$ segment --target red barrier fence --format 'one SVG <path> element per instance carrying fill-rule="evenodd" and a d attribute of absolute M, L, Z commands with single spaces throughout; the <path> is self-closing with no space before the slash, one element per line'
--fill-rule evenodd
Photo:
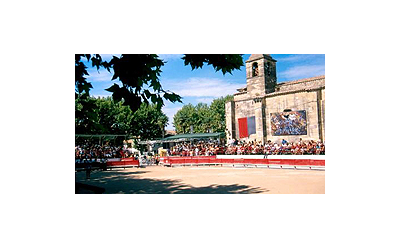
<path fill-rule="evenodd" d="M 139 166 L 139 161 L 134 159 L 135 158 L 122 158 L 121 161 L 107 161 L 106 164 L 108 166 L 119 166 L 123 167 L 124 166 Z"/>
<path fill-rule="evenodd" d="M 231 159 L 221 158 L 219 159 L 214 156 L 194 156 L 192 157 L 166 157 L 162 158 L 164 165 L 172 166 L 177 165 L 229 165 L 236 166 L 234 165 L 255 166 L 267 166 L 271 165 L 286 166 L 312 166 L 325 167 L 325 160 L 311 159 L 247 159 L 239 158 Z M 119 161 L 109 161 L 105 164 L 108 166 L 139 166 L 139 161 L 132 158 L 124 158 Z"/>
<path fill-rule="evenodd" d="M 180 160 L 185 159 L 190 159 L 194 160 L 201 159 L 200 162 L 200 163 L 204 163 L 206 159 L 216 159 L 216 155 L 213 156 L 190 156 L 184 157 L 178 156 L 162 157 L 160 158 L 160 162 L 166 164 L 170 164 L 170 160 L 172 160 L 175 162 L 173 163 L 179 162 L 180 164 L 185 162 Z M 194 161 L 189 164 L 193 164 L 197 161 Z"/>
<path fill-rule="evenodd" d="M 324 168 L 325 164 L 325 160 L 311 159 L 242 159 L 244 158 L 236 159 L 226 159 L 222 158 L 218 159 L 214 157 L 165 157 L 163 161 L 164 161 L 164 165 L 172 166 L 177 165 L 224 165 L 233 165 L 255 166 L 268 166 L 272 165 L 285 166 L 292 166 L 296 169 L 296 166 L 316 166 L 319 168 Z"/>

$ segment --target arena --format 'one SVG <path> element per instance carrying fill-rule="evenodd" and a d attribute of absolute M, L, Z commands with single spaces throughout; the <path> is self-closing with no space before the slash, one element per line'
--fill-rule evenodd
<path fill-rule="evenodd" d="M 130 136 L 137 140 L 128 143 L 126 135 L 104 135 L 76 134 L 75 149 L 75 161 L 76 193 L 133 193 L 156 194 L 217 194 L 234 193 L 251 194 L 255 193 L 272 194 L 325 194 L 325 75 L 278 83 L 276 61 L 270 54 L 252 54 L 245 63 L 246 77 L 246 85 L 238 89 L 231 99 L 224 100 L 219 106 L 220 112 L 209 112 L 210 116 L 222 123 L 213 130 L 209 124 L 207 131 L 194 127 L 198 122 L 193 121 L 177 134 L 165 137 L 164 130 L 157 135 L 151 134 Z M 123 127 L 119 118 L 110 127 Z M 115 138 L 107 138 L 116 136 L 125 137 L 123 143 Z M 192 119 L 190 116 L 179 116 L 181 120 Z M 136 120 L 124 126 L 137 126 Z M 197 113 L 203 113 L 202 109 L 192 109 Z M 198 120 L 209 120 L 206 115 Z M 154 122 L 143 126 L 151 126 Z M 181 127 L 178 120 L 176 126 Z M 107 104 L 103 102 L 99 107 Z"/>
<path fill-rule="evenodd" d="M 145 168 L 133 168 L 93 172 L 90 179 L 86 180 L 84 172 L 76 172 L 76 184 L 88 185 L 97 187 L 105 194 L 117 193 L 168 194 L 258 194 L 325 194 L 325 171 L 315 170 L 269 169 L 263 168 L 240 168 L 207 166 L 193 167 L 175 167 L 149 166 Z M 94 190 L 82 188 L 75 189 L 77 193 L 92 193 Z"/>

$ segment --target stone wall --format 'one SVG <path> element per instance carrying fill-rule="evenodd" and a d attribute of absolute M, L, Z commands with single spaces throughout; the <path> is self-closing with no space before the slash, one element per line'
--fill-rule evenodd
<path fill-rule="evenodd" d="M 234 101 L 232 101 L 225 103 L 226 130 L 227 139 L 236 138 L 235 119 L 235 105 Z"/>
<path fill-rule="evenodd" d="M 250 100 L 242 101 L 238 101 L 234 103 L 235 109 L 235 127 L 237 127 L 237 128 L 235 132 L 236 136 L 236 139 L 239 139 L 239 130 L 238 119 L 241 118 L 253 116 L 255 116 L 255 103 L 252 99 Z M 252 134 L 249 138 L 251 140 L 252 140 L 256 139 L 257 135 L 256 134 Z M 244 139 L 247 140 L 249 140 L 248 139 Z"/>
<path fill-rule="evenodd" d="M 245 93 L 235 93 L 234 95 L 234 99 L 235 103 L 236 101 L 240 101 L 244 100 L 249 99 L 249 94 L 248 96 L 247 92 L 243 92 Z"/>
<path fill-rule="evenodd" d="M 243 140 L 247 141 L 251 141 L 255 140 L 264 142 L 268 140 L 274 141 L 280 141 L 284 139 L 288 141 L 297 141 L 301 138 L 304 140 L 318 140 L 325 141 L 325 88 L 318 88 L 305 91 L 289 92 L 287 93 L 277 92 L 265 95 L 260 102 L 254 100 L 258 98 L 252 98 L 247 94 L 243 94 L 235 95 L 234 99 L 226 110 L 226 113 L 232 113 L 227 116 L 227 123 L 229 118 L 231 123 L 227 125 L 228 131 L 232 131 L 236 139 L 239 139 L 238 118 L 255 116 L 256 120 L 256 134 L 253 134 Z M 278 112 L 282 112 L 286 109 L 290 109 L 293 111 L 305 110 L 307 119 L 307 135 L 299 135 L 277 136 L 272 136 L 270 114 Z"/>
<path fill-rule="evenodd" d="M 325 138 L 325 89 L 322 89 L 321 92 L 322 97 L 321 102 L 321 120 L 322 122 L 321 121 L 322 131 L 322 140 L 324 143 L 326 139 Z"/>
<path fill-rule="evenodd" d="M 324 98 L 324 94 L 318 93 L 319 89 L 313 91 L 305 91 L 267 97 L 265 98 L 266 104 L 265 108 L 266 124 L 267 127 L 266 132 L 266 140 L 270 140 L 274 142 L 280 141 L 284 139 L 290 142 L 295 141 L 299 141 L 300 137 L 304 140 L 321 140 L 324 135 L 324 128 L 320 129 L 319 123 L 323 121 L 319 116 L 323 109 L 318 107 L 318 94 L 320 94 L 321 98 L 320 102 L 324 104 L 324 99 L 322 101 L 322 97 Z M 290 109 L 294 111 L 306 110 L 307 126 L 307 135 L 299 135 L 277 136 L 272 135 L 270 115 L 272 113 L 282 112 L 286 109 Z M 322 131 L 322 135 L 320 134 Z"/>
<path fill-rule="evenodd" d="M 266 91 L 265 86 L 265 80 L 263 75 L 261 76 L 257 76 L 247 80 L 247 91 L 249 96 L 254 98 L 255 97 L 260 97 L 264 96 Z"/>

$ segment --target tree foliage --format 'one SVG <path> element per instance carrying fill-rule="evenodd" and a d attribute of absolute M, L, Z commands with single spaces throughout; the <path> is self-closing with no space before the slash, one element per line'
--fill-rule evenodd
<path fill-rule="evenodd" d="M 83 95 L 87 97 L 75 99 L 75 106 L 76 115 L 75 120 L 75 132 L 78 134 L 123 134 L 136 136 L 140 136 L 141 139 L 153 139 L 162 137 L 163 131 L 168 122 L 168 117 L 153 104 L 142 104 L 135 113 L 128 106 L 124 106 L 123 102 L 115 102 L 111 97 L 103 98 L 94 98 Z M 88 105 L 91 109 L 91 111 L 84 110 L 83 105 Z"/>
<path fill-rule="evenodd" d="M 241 55 L 223 54 L 185 54 L 182 59 L 184 60 L 185 65 L 191 65 L 192 70 L 199 68 L 203 68 L 201 67 L 206 63 L 213 66 L 216 71 L 220 71 L 221 70 L 224 75 L 228 72 L 228 73 L 232 74 L 232 71 L 236 69 L 239 70 L 242 65 L 243 67 L 243 60 Z"/>
<path fill-rule="evenodd" d="M 110 82 L 116 79 L 120 81 L 122 85 L 114 84 L 105 90 L 112 92 L 113 101 L 120 102 L 127 106 L 134 112 L 144 103 L 146 104 L 153 103 L 159 111 L 164 104 L 164 99 L 171 102 L 182 102 L 182 98 L 178 95 L 172 92 L 163 89 L 159 79 L 161 69 L 165 62 L 159 59 L 157 55 L 153 54 L 123 54 L 119 57 L 114 56 L 110 61 L 104 61 L 99 54 L 75 54 L 75 82 L 76 98 L 81 98 L 83 94 L 88 96 L 93 85 L 86 80 L 88 75 L 87 68 L 82 61 L 84 59 L 91 62 L 92 67 L 99 69 L 104 68 L 111 73 L 111 69 L 113 69 L 113 74 Z M 205 64 L 213 66 L 216 71 L 220 71 L 224 74 L 229 73 L 243 66 L 243 60 L 241 55 L 235 55 L 213 54 L 206 55 L 192 54 L 185 54 L 183 58 L 185 65 L 189 65 L 194 69 L 201 68 Z M 82 102 L 82 108 L 86 109 L 86 102 Z M 89 106 L 88 111 L 92 111 Z"/>
<path fill-rule="evenodd" d="M 212 114 L 212 119 L 210 120 L 211 126 L 213 129 L 213 131 L 222 132 L 224 132 L 226 128 L 225 111 L 225 103 L 229 101 L 233 100 L 233 95 L 228 95 L 225 97 L 221 97 L 213 100 L 213 101 L 210 106 L 210 111 Z"/>
<path fill-rule="evenodd" d="M 224 132 L 226 127 L 225 122 L 225 103 L 233 99 L 233 95 L 228 95 L 228 96 L 215 99 L 213 101 L 210 105 L 200 103 L 195 106 L 191 104 L 184 105 L 175 115 L 173 119 L 173 125 L 175 126 L 177 133 L 188 133 L 191 131 L 191 127 L 193 127 L 193 132 L 196 133 L 219 132 Z"/>

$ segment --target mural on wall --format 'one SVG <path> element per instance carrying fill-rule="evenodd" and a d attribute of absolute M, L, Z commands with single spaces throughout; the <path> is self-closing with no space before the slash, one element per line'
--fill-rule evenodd
<path fill-rule="evenodd" d="M 307 135 L 307 127 L 306 110 L 301 110 L 299 111 L 295 111 L 275 113 L 270 114 L 271 119 L 271 123 L 272 135 L 276 136 L 285 135 Z"/>

